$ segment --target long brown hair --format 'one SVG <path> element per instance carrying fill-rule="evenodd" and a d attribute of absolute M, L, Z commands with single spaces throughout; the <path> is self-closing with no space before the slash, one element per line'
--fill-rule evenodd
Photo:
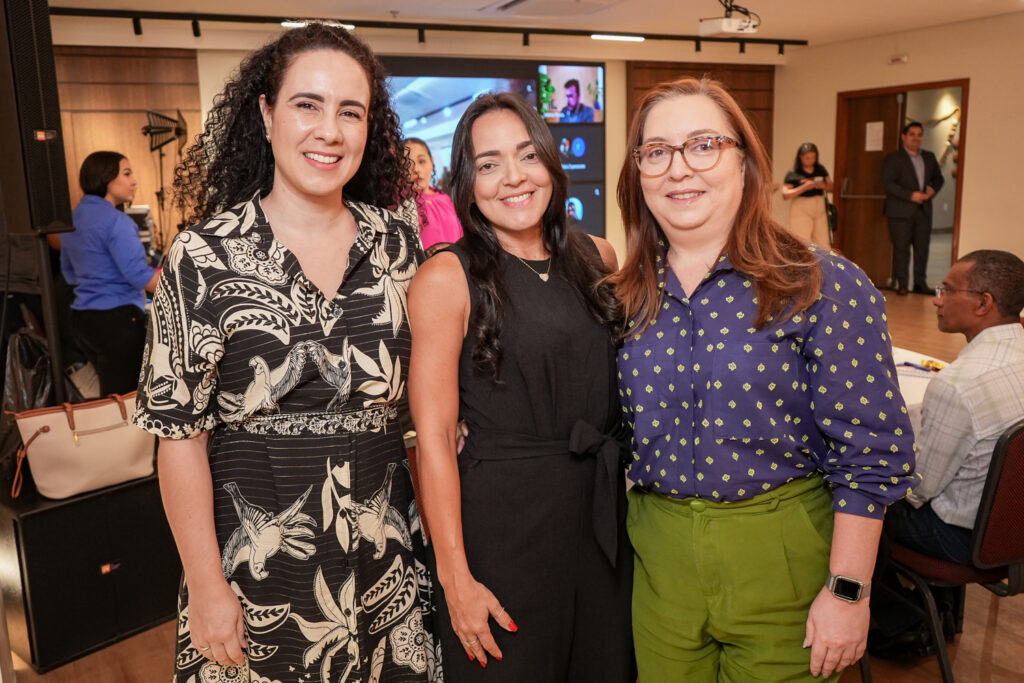
<path fill-rule="evenodd" d="M 656 86 L 644 95 L 630 125 L 627 150 L 641 145 L 647 116 L 656 104 L 676 96 L 700 95 L 708 98 L 717 105 L 738 135 L 743 156 L 744 184 L 740 206 L 726 243 L 725 251 L 735 268 L 753 279 L 758 304 L 757 327 L 762 327 L 773 317 L 805 311 L 819 296 L 822 278 L 817 255 L 772 218 L 771 211 L 773 189 L 768 155 L 746 116 L 721 83 L 707 78 L 686 78 Z M 639 333 L 654 321 L 662 303 L 656 264 L 660 241 L 665 236 L 647 205 L 642 190 L 640 173 L 631 155 L 627 152 L 618 181 L 617 196 L 627 238 L 628 255 L 621 269 L 608 279 L 615 284 L 627 319 L 636 323 L 627 334 Z"/>
<path fill-rule="evenodd" d="M 498 372 L 503 352 L 500 336 L 504 321 L 504 311 L 507 294 L 500 267 L 504 252 L 490 222 L 475 203 L 474 190 L 476 175 L 472 137 L 473 125 L 485 114 L 496 111 L 510 111 L 523 122 L 540 161 L 548 171 L 552 185 L 551 198 L 541 220 L 543 242 L 549 251 L 553 271 L 562 274 L 579 294 L 589 314 L 608 329 L 610 336 L 617 337 L 622 327 L 621 309 L 611 286 L 604 281 L 607 271 L 597 255 L 590 255 L 594 248 L 589 235 L 568 229 L 565 206 L 567 196 L 568 178 L 560 163 L 557 147 L 547 126 L 535 108 L 518 95 L 510 93 L 482 94 L 464 112 L 454 133 L 451 158 L 451 196 L 465 235 L 460 243 L 469 257 L 468 280 L 479 288 L 480 305 L 475 308 L 466 336 L 473 339 L 472 360 L 476 369 L 494 382 L 499 381 Z"/>

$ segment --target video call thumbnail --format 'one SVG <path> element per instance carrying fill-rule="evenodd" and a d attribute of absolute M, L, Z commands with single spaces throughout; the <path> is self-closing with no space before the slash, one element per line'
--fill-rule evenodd
<path fill-rule="evenodd" d="M 539 110 L 549 123 L 602 123 L 604 106 L 604 68 L 596 65 L 565 65 L 551 64 L 538 66 L 539 90 Z"/>
<path fill-rule="evenodd" d="M 604 133 L 603 126 L 567 125 L 548 125 L 558 149 L 562 167 L 567 173 L 571 182 L 584 181 L 603 181 L 605 177 L 604 148 Z"/>
<path fill-rule="evenodd" d="M 570 184 L 566 204 L 566 213 L 569 227 L 589 234 L 601 237 L 605 237 L 605 206 L 604 187 L 603 183 L 584 183 L 582 184 Z"/>

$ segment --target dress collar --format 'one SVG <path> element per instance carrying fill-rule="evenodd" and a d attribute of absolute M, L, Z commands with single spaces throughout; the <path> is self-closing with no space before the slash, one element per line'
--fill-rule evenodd
<path fill-rule="evenodd" d="M 295 255 L 276 239 L 261 204 L 259 190 L 249 200 L 240 203 L 191 229 L 202 234 L 233 241 L 237 240 L 243 244 L 228 249 L 235 252 L 241 247 L 259 261 L 264 261 L 266 267 L 274 268 L 273 264 L 287 277 L 308 288 L 314 287 L 303 272 Z M 382 242 L 388 233 L 398 230 L 390 213 L 377 207 L 360 202 L 346 200 L 346 204 L 356 221 L 357 233 L 349 255 L 349 264 L 345 280 L 363 258 Z"/>

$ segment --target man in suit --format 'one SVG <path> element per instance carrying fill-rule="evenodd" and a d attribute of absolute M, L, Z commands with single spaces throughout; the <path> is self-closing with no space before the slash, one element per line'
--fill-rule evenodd
<path fill-rule="evenodd" d="M 928 285 L 926 279 L 927 264 L 932 225 L 932 198 L 942 187 L 944 180 L 934 153 L 921 149 L 924 128 L 920 123 L 912 122 L 904 126 L 901 137 L 903 148 L 890 154 L 884 159 L 882 169 L 882 184 L 886 194 L 884 214 L 887 218 L 893 249 L 893 275 L 899 294 L 908 294 L 910 250 L 913 245 L 914 278 L 913 292 L 931 295 L 933 291 Z"/>

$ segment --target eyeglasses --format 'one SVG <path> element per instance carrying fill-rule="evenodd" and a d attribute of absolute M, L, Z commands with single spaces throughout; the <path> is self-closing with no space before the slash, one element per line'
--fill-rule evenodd
<path fill-rule="evenodd" d="M 720 160 L 722 149 L 732 147 L 742 149 L 742 145 L 736 140 L 723 135 L 715 136 L 700 136 L 692 138 L 679 145 L 671 145 L 659 143 L 653 143 L 634 148 L 631 153 L 642 176 L 654 178 L 668 173 L 675 152 L 680 152 L 687 167 L 695 172 L 708 171 L 714 168 Z"/>
<path fill-rule="evenodd" d="M 976 294 L 980 295 L 986 293 L 983 291 L 969 289 L 953 288 L 945 285 L 941 285 L 934 288 L 935 297 L 940 298 L 944 297 L 946 293 L 957 292 L 963 292 Z"/>

